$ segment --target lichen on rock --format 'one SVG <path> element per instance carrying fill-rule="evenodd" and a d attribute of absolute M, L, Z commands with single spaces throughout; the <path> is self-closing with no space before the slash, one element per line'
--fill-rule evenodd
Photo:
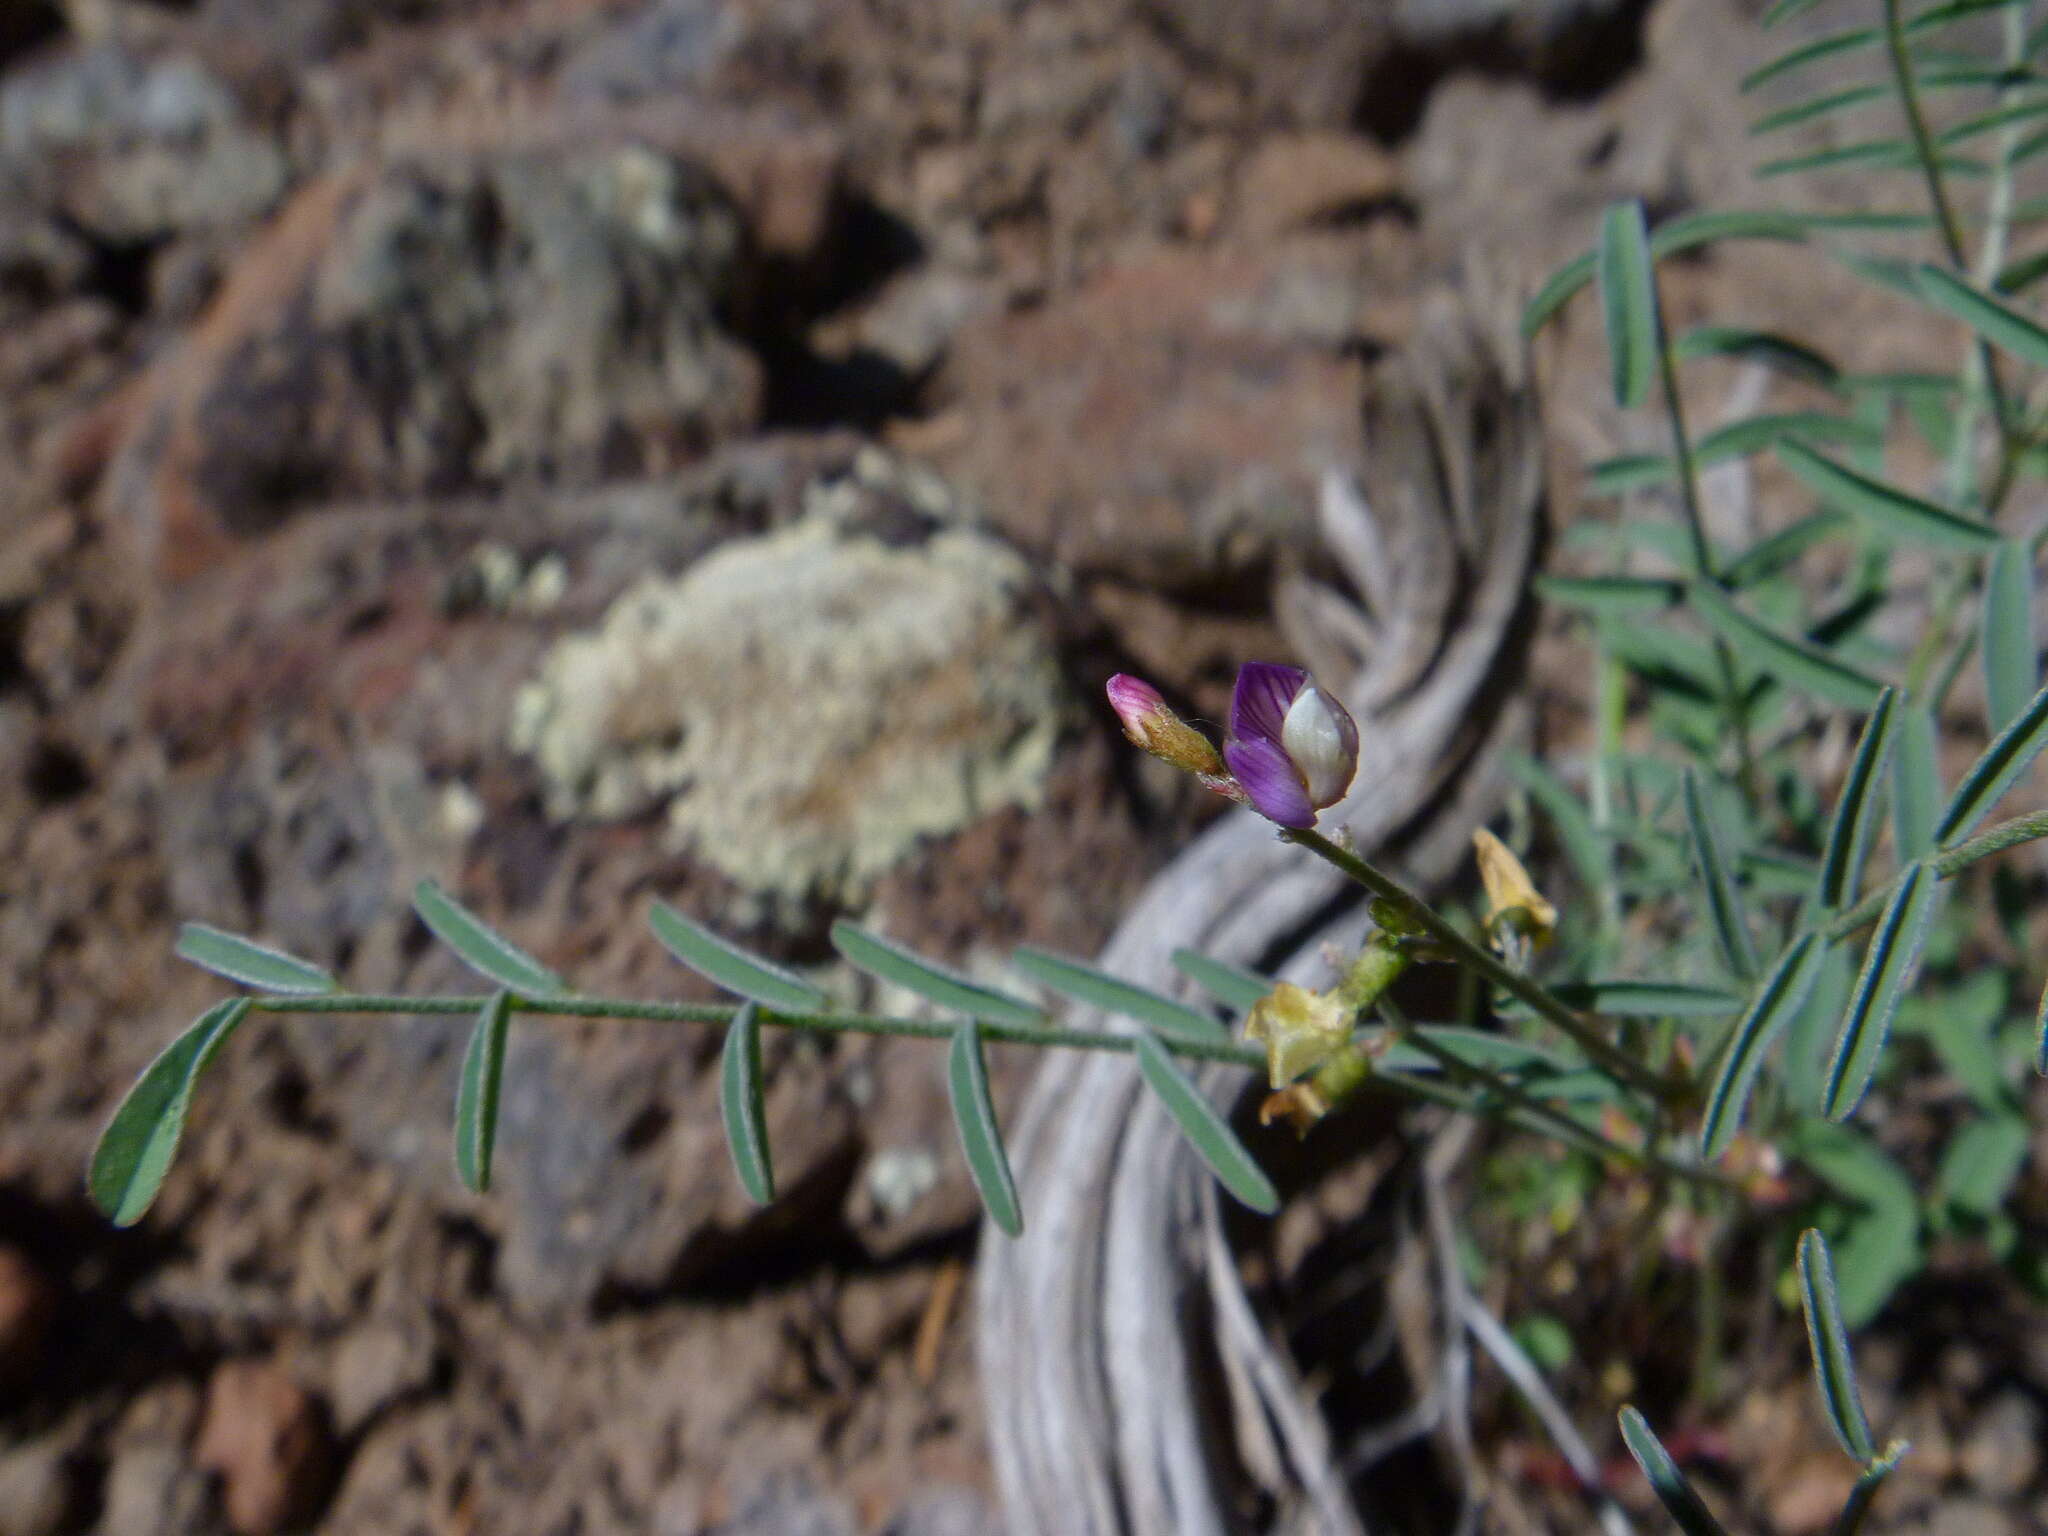
<path fill-rule="evenodd" d="M 796 523 L 718 548 L 678 577 L 647 577 L 616 600 L 595 630 L 561 639 L 515 702 L 510 741 L 538 762 L 552 815 L 620 819 L 663 807 L 673 834 L 737 884 L 766 897 L 852 897 L 907 854 L 919 838 L 954 831 L 999 806 L 1036 804 L 1065 710 L 1065 692 L 1028 565 L 1013 549 L 966 520 L 933 514 L 931 484 L 867 454 L 850 479 L 821 487 Z"/>

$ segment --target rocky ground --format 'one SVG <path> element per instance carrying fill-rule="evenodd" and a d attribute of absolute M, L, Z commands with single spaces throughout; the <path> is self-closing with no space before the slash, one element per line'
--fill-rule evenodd
<path fill-rule="evenodd" d="M 1360 388 L 1436 290 L 1512 296 L 1583 243 L 1599 206 L 1630 193 L 1666 212 L 1748 196 L 1732 80 L 1760 47 L 1736 0 L 1531 6 L 1343 0 L 906 4 L 891 0 L 13 0 L 0 14 L 0 1365 L 0 1531 L 67 1532 L 971 1533 L 995 1528 L 961 1312 L 977 1207 L 951 1144 L 936 1056 L 915 1042 L 772 1043 L 769 1121 L 786 1199 L 756 1213 L 729 1177 L 715 1110 L 714 1035 L 662 1026 L 527 1026 L 511 1048 L 497 1191 L 470 1198 L 452 1178 L 447 1124 L 460 1024 L 297 1020 L 245 1031 L 209 1077 L 179 1166 L 147 1223 L 116 1234 L 85 1207 L 80 1170 L 119 1089 L 216 990 L 167 955 L 184 917 L 265 936 L 376 990 L 467 988 L 405 909 L 412 882 L 432 874 L 588 990 L 697 997 L 639 920 L 657 894 L 853 992 L 822 936 L 841 913 L 972 966 L 1020 939 L 1082 954 L 1209 807 L 1123 752 L 1095 690 L 1124 667 L 1214 717 L 1239 659 L 1281 649 L 1266 594 L 1310 555 L 1316 481 L 1362 459 Z M 2037 1332 L 2019 1353 L 1974 1333 L 1942 1356 L 1916 1469 L 1945 1534 L 2027 1529 L 2048 1357 Z M 1790 1352 L 1733 1434 L 1775 1458 L 1757 1483 L 1781 1531 L 1814 1530 L 1805 1464 L 1829 1454 Z M 1561 465 L 1619 447 L 1588 325 L 1548 358 Z M 1815 317 L 1762 257 L 1679 270 L 1672 305 Z M 1914 333 L 1829 302 L 1824 321 L 1881 367 Z M 997 1060 L 999 1099 L 1029 1066 Z"/>

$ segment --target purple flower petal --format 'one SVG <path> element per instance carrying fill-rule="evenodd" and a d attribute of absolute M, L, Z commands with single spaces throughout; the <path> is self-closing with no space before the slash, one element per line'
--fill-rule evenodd
<path fill-rule="evenodd" d="M 1241 666 L 1235 685 L 1231 708 L 1230 735 L 1243 740 L 1278 743 L 1287 710 L 1308 679 L 1308 674 L 1301 669 L 1280 664 L 1253 662 Z"/>
<path fill-rule="evenodd" d="M 1273 740 L 1239 739 L 1226 742 L 1223 752 L 1227 764 L 1256 811 L 1279 825 L 1306 830 L 1315 826 L 1316 813 L 1303 782 L 1284 750 Z"/>

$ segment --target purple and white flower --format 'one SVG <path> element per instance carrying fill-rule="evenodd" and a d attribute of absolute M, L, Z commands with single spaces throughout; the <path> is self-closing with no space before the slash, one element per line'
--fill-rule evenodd
<path fill-rule="evenodd" d="M 1240 669 L 1232 701 L 1229 735 L 1222 756 L 1251 807 L 1279 825 L 1299 829 L 1314 828 L 1317 812 L 1339 801 L 1349 788 L 1357 768 L 1359 741 L 1355 722 L 1340 702 L 1320 689 L 1305 670 L 1273 663 L 1248 663 Z"/>

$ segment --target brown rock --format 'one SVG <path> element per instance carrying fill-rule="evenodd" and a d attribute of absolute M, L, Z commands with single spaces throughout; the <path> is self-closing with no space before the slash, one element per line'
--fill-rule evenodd
<path fill-rule="evenodd" d="M 1252 238 L 1265 238 L 1356 212 L 1395 197 L 1402 188 L 1396 159 L 1361 136 L 1321 132 L 1271 137 L 1261 142 L 1238 170 L 1235 201 L 1239 233 Z"/>
<path fill-rule="evenodd" d="M 276 1363 L 254 1359 L 222 1363 L 209 1383 L 205 1416 L 194 1455 L 197 1465 L 222 1477 L 227 1520 L 239 1536 L 267 1536 L 308 1518 L 327 1491 L 333 1451 L 322 1407 Z"/>
<path fill-rule="evenodd" d="M 370 175 L 345 173 L 311 183 L 234 263 L 200 326 L 155 373 L 107 482 L 112 512 L 161 572 L 179 579 L 207 566 L 229 541 L 265 531 L 309 503 L 348 495 L 419 492 L 524 478 L 559 485 L 675 466 L 756 417 L 760 392 L 757 366 L 717 320 L 737 281 L 742 232 L 737 213 L 701 167 L 634 143 L 418 157 Z"/>
<path fill-rule="evenodd" d="M 1013 538 L 1081 573 L 1174 589 L 1201 588 L 1261 564 L 1278 544 L 1301 538 L 1311 525 L 1317 481 L 1323 469 L 1355 466 L 1361 451 L 1361 363 L 1322 343 L 1303 340 L 1291 321 L 1277 327 L 1266 299 L 1283 277 L 1262 256 L 1176 251 L 1120 267 L 1037 310 L 971 319 L 958 332 L 937 388 L 971 423 L 966 441 L 939 462 L 979 495 Z"/>

